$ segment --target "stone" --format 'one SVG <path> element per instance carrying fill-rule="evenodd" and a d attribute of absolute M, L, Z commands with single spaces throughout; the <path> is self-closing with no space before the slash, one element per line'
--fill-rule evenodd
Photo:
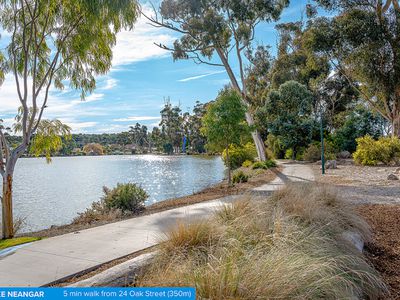
<path fill-rule="evenodd" d="M 389 174 L 387 178 L 389 180 L 399 180 L 398 176 L 397 176 L 394 174 Z"/>
<path fill-rule="evenodd" d="M 337 161 L 335 160 L 328 160 L 326 163 L 326 164 L 325 168 L 328 169 L 337 169 Z"/>
<path fill-rule="evenodd" d="M 364 247 L 364 241 L 362 237 L 359 233 L 351 231 L 346 231 L 341 234 L 342 239 L 343 239 L 348 242 L 352 245 L 360 252 L 362 252 Z"/>
<path fill-rule="evenodd" d="M 399 174 L 400 174 L 400 167 L 396 169 L 394 173 Z"/>
<path fill-rule="evenodd" d="M 342 151 L 338 153 L 337 157 L 340 159 L 347 159 L 351 158 L 351 153 L 348 151 Z"/>

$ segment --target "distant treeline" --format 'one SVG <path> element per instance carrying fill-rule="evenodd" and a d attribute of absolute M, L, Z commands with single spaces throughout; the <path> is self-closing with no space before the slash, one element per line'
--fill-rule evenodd
<path fill-rule="evenodd" d="M 63 138 L 63 143 L 62 147 L 55 155 L 65 156 L 76 155 L 129 154 L 161 153 L 170 154 L 178 154 L 182 152 L 189 153 L 205 153 L 206 138 L 200 133 L 201 124 L 201 120 L 205 112 L 205 105 L 197 101 L 194 107 L 192 113 L 182 111 L 180 107 L 172 105 L 168 99 L 160 112 L 161 116 L 161 120 L 158 127 L 154 127 L 150 131 L 147 126 L 138 123 L 129 127 L 126 131 L 119 133 L 85 134 L 87 133 L 72 134 L 70 138 Z M 8 135 L 7 137 L 11 145 L 16 145 L 21 142 L 21 137 Z"/>

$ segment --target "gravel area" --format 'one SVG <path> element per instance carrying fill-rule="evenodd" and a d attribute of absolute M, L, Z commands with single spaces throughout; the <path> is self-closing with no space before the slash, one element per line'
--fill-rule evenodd
<path fill-rule="evenodd" d="M 396 167 L 372 167 L 360 166 L 345 164 L 347 165 L 338 165 L 338 169 L 328 170 L 325 175 L 321 175 L 321 170 L 319 165 L 310 165 L 314 172 L 317 181 L 337 187 L 343 197 L 351 202 L 355 204 L 400 204 L 400 180 L 388 180 L 387 178 L 389 174 L 395 174 L 400 178 L 400 168 Z"/>

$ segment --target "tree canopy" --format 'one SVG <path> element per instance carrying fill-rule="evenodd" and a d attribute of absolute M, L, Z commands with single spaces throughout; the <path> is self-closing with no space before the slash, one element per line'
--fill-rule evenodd
<path fill-rule="evenodd" d="M 207 137 L 207 147 L 216 151 L 221 151 L 225 149 L 226 153 L 226 158 L 228 170 L 228 179 L 230 185 L 231 183 L 229 153 L 229 145 L 234 144 L 239 144 L 243 135 L 249 132 L 249 128 L 245 122 L 245 113 L 246 109 L 244 105 L 242 104 L 240 96 L 235 90 L 229 89 L 224 89 L 219 94 L 215 102 L 210 103 L 207 108 L 207 111 L 203 119 L 202 133 Z"/>
<path fill-rule="evenodd" d="M 276 136 L 281 137 L 285 147 L 293 149 L 295 155 L 298 148 L 302 146 L 306 146 L 311 140 L 314 122 L 310 117 L 312 113 L 314 97 L 312 93 L 308 90 L 306 86 L 294 81 L 288 81 L 280 86 L 278 90 L 274 90 L 269 93 L 265 104 L 264 111 L 266 114 L 266 120 L 270 132 Z"/>
<path fill-rule="evenodd" d="M 307 34 L 307 45 L 322 55 L 327 55 L 338 72 L 345 76 L 359 92 L 361 97 L 366 101 L 378 112 L 392 124 L 392 134 L 398 136 L 400 132 L 400 62 L 399 58 L 400 48 L 400 11 L 390 4 L 397 1 L 386 1 L 390 5 L 384 9 L 382 1 L 369 0 L 363 1 L 352 1 L 348 0 L 336 1 L 324 1 L 316 1 L 328 9 L 334 9 L 340 13 L 334 18 L 317 18 L 311 22 Z"/>

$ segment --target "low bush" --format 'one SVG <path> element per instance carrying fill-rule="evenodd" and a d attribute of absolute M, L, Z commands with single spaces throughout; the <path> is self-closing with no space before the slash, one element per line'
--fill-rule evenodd
<path fill-rule="evenodd" d="M 231 145 L 230 144 L 229 149 L 230 167 L 233 169 L 239 168 L 246 160 L 253 161 L 257 156 L 257 152 L 254 144 L 252 143 L 247 143 L 247 144 L 243 146 Z M 226 151 L 224 150 L 222 154 L 223 159 L 226 165 Z"/>
<path fill-rule="evenodd" d="M 293 159 L 293 149 L 287 149 L 285 152 L 284 159 Z"/>
<path fill-rule="evenodd" d="M 276 162 L 272 160 L 265 160 L 267 161 L 259 162 L 255 162 L 252 167 L 254 169 L 267 169 L 271 168 L 276 167 Z"/>
<path fill-rule="evenodd" d="M 272 152 L 272 157 L 275 158 L 279 159 L 280 158 L 284 158 L 285 153 L 283 144 L 279 137 L 276 136 L 270 133 L 270 135 L 269 133 L 267 139 L 265 142 L 266 145 L 268 150 Z"/>
<path fill-rule="evenodd" d="M 110 209 L 106 204 L 104 200 L 100 200 L 92 203 L 91 206 L 81 213 L 78 213 L 78 216 L 73 219 L 72 224 L 79 225 L 86 224 L 90 224 L 101 221 L 107 222 L 116 220 L 121 218 L 127 215 L 122 210 L 118 209 Z"/>
<path fill-rule="evenodd" d="M 126 184 L 118 184 L 116 188 L 110 189 L 103 187 L 104 195 L 100 201 L 93 202 L 90 207 L 73 219 L 72 224 L 89 224 L 100 221 L 111 221 L 119 219 L 141 211 L 145 208 L 144 204 L 149 195 L 138 185 L 131 183 Z"/>
<path fill-rule="evenodd" d="M 368 229 L 363 221 L 333 192 L 320 186 L 312 185 L 293 185 L 279 191 L 270 198 L 253 200 L 249 198 L 225 206 L 211 219 L 205 222 L 179 226 L 168 233 L 160 242 L 159 250 L 153 262 L 145 268 L 136 282 L 136 286 L 194 286 L 199 299 L 376 299 L 385 297 L 387 290 L 378 274 L 366 261 L 361 253 L 342 239 L 341 233 L 349 228 L 364 235 L 368 234 Z"/>
<path fill-rule="evenodd" d="M 308 148 L 304 151 L 303 156 L 303 160 L 307 161 L 314 162 L 321 160 L 321 144 L 322 143 L 318 142 L 316 143 L 310 144 Z M 336 153 L 337 151 L 335 147 L 332 142 L 328 141 L 324 141 L 324 151 L 325 159 L 328 160 L 334 160 L 337 158 Z"/>
<path fill-rule="evenodd" d="M 233 175 L 232 182 L 235 183 L 241 183 L 248 182 L 249 176 L 244 173 L 244 172 L 240 170 L 236 172 Z"/>
<path fill-rule="evenodd" d="M 368 135 L 363 137 L 356 140 L 357 144 L 357 148 L 355 153 L 353 155 L 356 163 L 363 165 L 367 165 L 372 166 L 382 163 L 386 165 L 395 164 L 399 164 L 400 158 L 400 139 L 396 137 L 382 137 L 375 141 L 371 136 Z"/>
<path fill-rule="evenodd" d="M 135 213 L 140 211 L 145 208 L 145 202 L 149 196 L 146 191 L 139 186 L 133 183 L 128 183 L 126 184 L 118 184 L 114 189 L 109 189 L 106 187 L 103 188 L 104 193 L 103 200 L 108 208 L 113 209 L 119 209 L 123 211 L 127 211 Z"/>
<path fill-rule="evenodd" d="M 247 160 L 243 162 L 242 167 L 248 168 L 252 166 L 253 164 L 253 162 L 249 160 Z"/>

